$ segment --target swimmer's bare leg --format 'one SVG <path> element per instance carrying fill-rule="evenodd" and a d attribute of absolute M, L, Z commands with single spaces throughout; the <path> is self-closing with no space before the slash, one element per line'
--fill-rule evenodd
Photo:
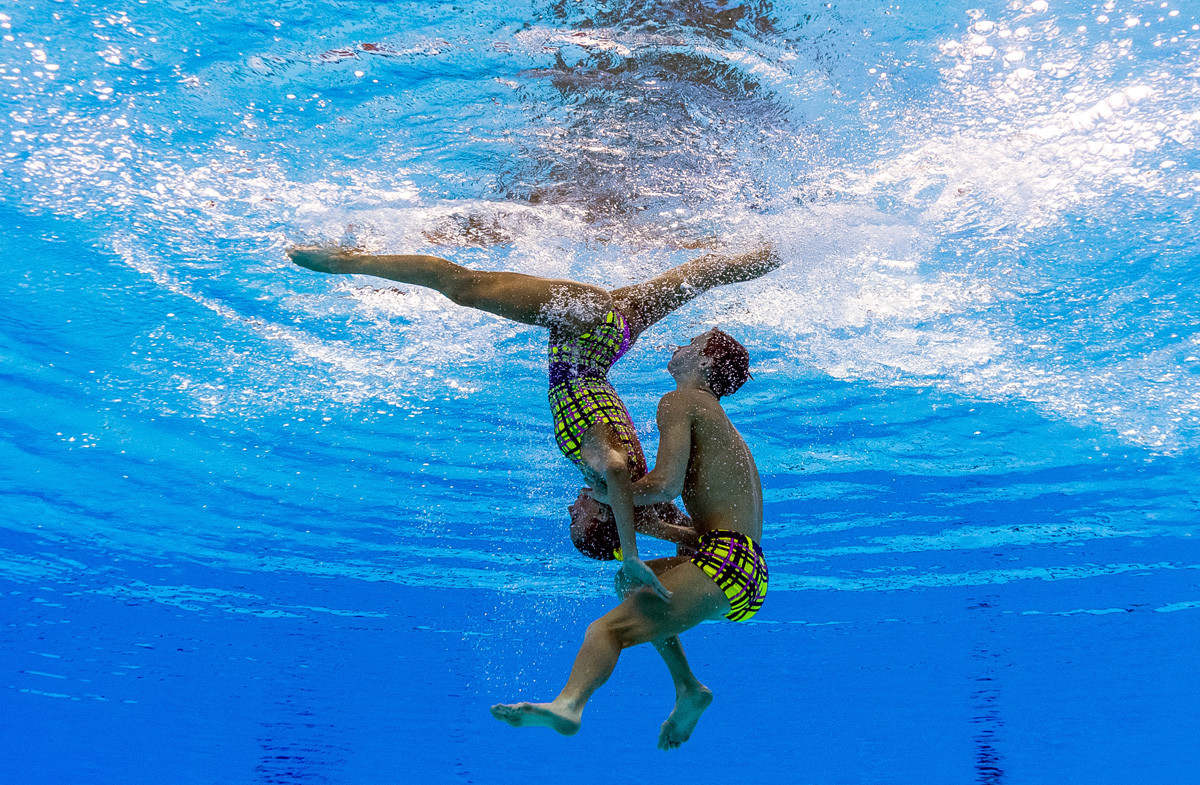
<path fill-rule="evenodd" d="M 676 702 L 671 714 L 661 725 L 658 743 L 658 749 L 676 749 L 689 739 L 703 713 L 713 701 L 713 693 L 697 679 L 686 659 L 679 636 L 672 636 L 665 639 L 653 641 L 653 645 L 665 662 L 673 680 L 676 692 Z"/>
<path fill-rule="evenodd" d="M 457 304 L 485 311 L 521 323 L 579 331 L 598 324 L 613 306 L 612 296 L 601 287 L 568 280 L 550 279 L 509 272 L 474 271 L 439 257 L 428 255 L 377 255 L 365 253 L 358 249 L 327 246 L 292 246 L 286 250 L 290 259 L 301 267 L 330 274 L 364 274 L 438 290 Z"/>
<path fill-rule="evenodd" d="M 713 700 L 713 693 L 697 680 L 687 663 L 678 635 L 652 643 L 666 663 L 676 685 L 676 701 L 673 711 L 660 728 L 658 747 L 663 750 L 676 749 L 689 739 L 701 716 Z M 581 727 L 582 705 L 565 700 L 561 696 L 555 701 L 543 704 L 523 703 L 494 705 L 491 710 L 494 717 L 516 727 L 548 727 L 565 736 L 574 735 Z"/>
<path fill-rule="evenodd" d="M 701 716 L 713 700 L 713 692 L 698 680 L 687 661 L 679 636 L 675 635 L 651 642 L 667 666 L 675 688 L 676 696 L 675 706 L 667 720 L 661 725 L 657 748 L 664 750 L 676 749 L 689 739 Z M 648 563 L 656 573 L 661 574 L 673 567 L 691 559 L 679 556 L 652 560 Z M 632 589 L 619 571 L 615 579 L 615 587 L 618 597 L 625 598 Z"/>
<path fill-rule="evenodd" d="M 553 701 L 546 703 L 497 704 L 491 708 L 493 716 L 516 727 L 542 726 L 551 728 L 564 735 L 572 735 L 580 728 L 583 710 L 591 696 L 611 676 L 622 650 L 631 646 L 675 636 L 709 618 L 714 618 L 729 610 L 729 600 L 710 578 L 694 564 L 680 563 L 665 572 L 660 579 L 671 595 L 671 600 L 665 603 L 654 591 L 642 590 L 633 592 L 618 606 L 589 626 L 565 687 Z"/>
<path fill-rule="evenodd" d="M 779 267 L 783 262 L 772 244 L 765 244 L 749 252 L 737 254 L 717 253 L 706 254 L 672 268 L 646 282 L 614 290 L 612 295 L 616 308 L 628 318 L 633 335 L 638 335 L 655 323 L 694 298 L 713 288 L 753 280 Z"/>

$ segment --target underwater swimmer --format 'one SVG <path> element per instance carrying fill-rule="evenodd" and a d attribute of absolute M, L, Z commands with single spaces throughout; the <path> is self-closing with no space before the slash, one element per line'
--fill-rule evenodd
<path fill-rule="evenodd" d="M 581 551 L 594 558 L 610 559 L 620 553 L 624 578 L 635 586 L 648 586 L 665 600 L 670 594 L 639 556 L 634 531 L 694 547 L 697 536 L 673 506 L 635 516 L 630 483 L 646 474 L 646 462 L 628 411 L 607 379 L 607 371 L 649 327 L 701 293 L 715 287 L 751 280 L 777 268 L 781 260 L 770 245 L 742 254 L 710 253 L 679 265 L 646 282 L 610 291 L 581 282 L 543 278 L 516 273 L 473 271 L 439 257 L 427 255 L 376 255 L 345 247 L 293 246 L 286 251 L 294 263 L 311 270 L 334 274 L 364 274 L 435 289 L 459 305 L 482 310 L 517 322 L 549 328 L 550 400 L 557 442 L 564 455 L 579 467 L 589 485 L 605 493 L 612 515 L 595 514 L 580 502 L 573 506 L 572 540 Z"/>
<path fill-rule="evenodd" d="M 709 619 L 749 620 L 760 608 L 767 591 L 769 572 L 759 543 L 762 535 L 762 492 L 758 471 L 749 449 L 724 412 L 719 399 L 737 390 L 748 377 L 748 352 L 729 335 L 713 329 L 676 350 L 667 366 L 678 387 L 663 397 L 658 408 L 659 450 L 654 470 L 630 486 L 633 504 L 643 505 L 670 500 L 681 494 L 700 537 L 695 555 L 652 560 L 649 564 L 671 595 L 669 603 L 646 589 L 632 589 L 617 607 L 590 625 L 563 691 L 551 703 L 496 704 L 491 710 L 493 716 L 516 727 L 543 726 L 569 736 L 580 729 L 583 709 L 593 693 L 609 678 L 623 649 L 651 641 L 666 662 L 677 691 L 675 707 L 660 729 L 658 747 L 672 750 L 687 741 L 713 697 L 711 691 L 697 680 L 686 660 L 677 635 Z M 597 490 L 596 496 L 603 501 L 609 496 Z"/>

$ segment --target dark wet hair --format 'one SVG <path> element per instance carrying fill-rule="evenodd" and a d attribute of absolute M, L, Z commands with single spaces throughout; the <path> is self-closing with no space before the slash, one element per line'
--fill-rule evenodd
<path fill-rule="evenodd" d="M 717 396 L 721 397 L 734 393 L 750 378 L 748 350 L 728 334 L 714 329 L 702 353 L 714 361 L 708 371 L 707 378 L 709 385 Z"/>
<path fill-rule="evenodd" d="M 616 524 L 610 513 L 602 518 L 592 518 L 581 524 L 572 521 L 571 532 L 572 543 L 584 555 L 597 560 L 614 560 L 616 551 L 620 548 L 620 539 Z"/>

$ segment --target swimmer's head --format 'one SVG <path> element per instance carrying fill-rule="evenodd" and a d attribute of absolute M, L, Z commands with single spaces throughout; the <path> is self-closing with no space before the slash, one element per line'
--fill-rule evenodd
<path fill-rule="evenodd" d="M 568 507 L 571 518 L 570 530 L 572 542 L 579 551 L 590 558 L 600 560 L 614 560 L 620 546 L 619 534 L 610 508 L 592 498 L 582 490 L 576 501 Z"/>
<path fill-rule="evenodd" d="M 668 364 L 668 370 L 675 376 L 697 370 L 702 374 L 709 387 L 718 398 L 734 393 L 751 377 L 749 369 L 749 354 L 745 347 L 729 335 L 715 328 L 693 339 L 690 344 L 677 348 Z"/>

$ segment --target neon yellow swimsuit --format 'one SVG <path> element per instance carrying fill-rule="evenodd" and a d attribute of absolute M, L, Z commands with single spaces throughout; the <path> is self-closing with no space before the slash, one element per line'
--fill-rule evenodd
<path fill-rule="evenodd" d="M 567 339 L 551 333 L 549 348 L 549 400 L 552 412 L 557 444 L 565 456 L 579 467 L 589 481 L 595 482 L 594 472 L 581 457 L 582 435 L 594 424 L 602 422 L 610 426 L 625 449 L 631 481 L 636 481 L 647 474 L 647 463 L 629 412 L 607 379 L 608 369 L 635 343 L 627 321 L 617 310 L 605 314 L 604 322 L 583 335 Z M 572 533 L 573 544 L 586 556 L 600 560 L 620 559 L 620 540 L 615 522 L 610 515 L 606 521 L 596 521 L 584 530 Z"/>
<path fill-rule="evenodd" d="M 556 441 L 562 453 L 586 474 L 591 473 L 580 452 L 584 432 L 599 421 L 610 425 L 627 451 L 632 481 L 640 478 L 647 473 L 646 460 L 628 411 L 607 379 L 607 371 L 633 344 L 629 326 L 624 316 L 616 311 L 610 311 L 602 324 L 577 337 L 561 340 L 552 332 L 549 347 L 549 400 L 553 417 Z"/>
<path fill-rule="evenodd" d="M 755 615 L 761 607 L 768 588 L 768 571 L 762 549 L 752 538 L 747 535 L 729 530 L 712 530 L 701 535 L 697 553 L 689 560 L 702 569 L 722 590 L 730 601 L 731 610 L 724 615 L 731 621 L 746 621 Z"/>

